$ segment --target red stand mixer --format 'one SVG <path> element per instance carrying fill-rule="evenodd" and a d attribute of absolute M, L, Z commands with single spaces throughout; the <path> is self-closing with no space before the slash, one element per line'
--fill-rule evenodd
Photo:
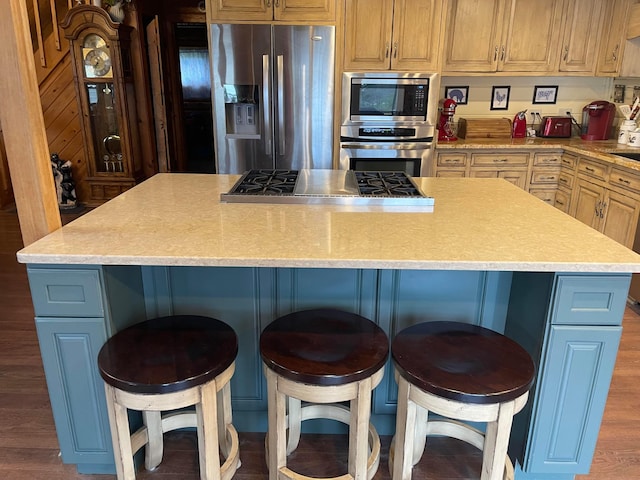
<path fill-rule="evenodd" d="M 440 115 L 437 127 L 438 131 L 438 141 L 456 141 L 457 138 L 454 132 L 454 127 L 453 116 L 454 116 L 457 104 L 453 99 L 445 99 L 440 101 L 439 109 Z"/>

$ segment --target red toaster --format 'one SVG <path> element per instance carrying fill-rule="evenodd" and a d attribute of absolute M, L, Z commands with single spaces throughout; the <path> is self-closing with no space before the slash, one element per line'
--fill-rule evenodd
<path fill-rule="evenodd" d="M 570 117 L 560 116 L 544 116 L 542 119 L 538 132 L 538 136 L 541 137 L 567 138 L 571 137 L 572 129 L 572 121 Z"/>

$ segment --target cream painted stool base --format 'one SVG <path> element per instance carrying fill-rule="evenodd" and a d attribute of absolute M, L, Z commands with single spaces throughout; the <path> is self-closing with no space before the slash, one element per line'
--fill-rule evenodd
<path fill-rule="evenodd" d="M 349 443 L 348 474 L 333 478 L 333 480 L 371 480 L 378 469 L 380 457 L 380 440 L 375 428 L 370 422 L 371 396 L 373 390 L 383 378 L 384 366 L 372 376 L 362 380 L 342 385 L 330 386 L 320 386 L 298 383 L 285 378 L 264 366 L 268 390 L 268 431 L 265 441 L 266 453 L 270 480 L 290 479 L 295 480 L 317 480 L 316 477 L 309 477 L 295 472 L 287 467 L 287 456 L 297 448 L 299 442 L 302 421 L 313 419 L 330 419 L 349 425 Z M 350 401 L 350 409 L 336 403 Z M 270 449 L 269 445 L 276 445 L 275 449 Z"/>
<path fill-rule="evenodd" d="M 486 404 L 472 404 L 442 398 L 424 391 L 411 384 L 396 372 L 396 379 L 398 383 L 398 401 L 396 427 L 396 433 L 392 441 L 389 457 L 389 468 L 393 480 L 410 480 L 413 466 L 419 462 L 424 452 L 428 436 L 445 436 L 455 438 L 470 444 L 483 451 L 483 459 L 481 480 L 514 480 L 514 468 L 508 456 L 507 451 L 513 416 L 525 406 L 528 396 L 528 392 L 513 400 L 500 403 Z M 483 422 L 487 424 L 485 434 L 463 422 Z M 428 421 L 429 411 L 447 418 Z"/>
<path fill-rule="evenodd" d="M 112 436 L 117 476 L 119 480 L 135 480 L 135 468 L 132 456 L 146 444 L 145 465 L 146 470 L 153 470 L 160 464 L 163 454 L 163 433 L 182 428 L 193 427 L 197 428 L 200 472 L 200 479 L 205 480 L 229 480 L 240 465 L 238 435 L 232 423 L 231 398 L 229 382 L 236 366 L 232 363 L 226 370 L 207 383 L 177 392 L 158 394 L 148 394 L 132 393 L 120 390 L 105 383 L 107 406 Z M 131 435 L 127 409 L 142 411 L 144 425 Z M 165 411 L 175 410 L 195 405 L 195 411 L 161 413 Z M 220 451 L 225 459 L 221 467 L 219 457 Z"/>

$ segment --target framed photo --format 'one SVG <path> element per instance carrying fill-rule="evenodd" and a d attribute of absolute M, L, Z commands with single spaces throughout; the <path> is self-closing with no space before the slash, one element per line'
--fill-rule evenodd
<path fill-rule="evenodd" d="M 468 94 L 469 86 L 451 86 L 449 87 L 445 87 L 445 98 L 449 99 L 453 99 L 459 105 L 466 105 L 468 102 Z"/>
<path fill-rule="evenodd" d="M 490 110 L 508 110 L 509 99 L 510 91 L 510 86 L 493 86 L 492 88 L 491 105 Z"/>
<path fill-rule="evenodd" d="M 535 86 L 534 88 L 533 99 L 532 104 L 555 104 L 557 98 L 558 86 Z"/>

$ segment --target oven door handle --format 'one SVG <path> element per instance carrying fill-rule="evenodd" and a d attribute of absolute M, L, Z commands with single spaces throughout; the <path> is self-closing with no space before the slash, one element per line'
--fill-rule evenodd
<path fill-rule="evenodd" d="M 348 149 L 379 150 L 381 149 L 386 150 L 428 150 L 432 148 L 432 144 L 419 143 L 403 144 L 393 143 L 385 144 L 377 143 L 373 144 L 353 143 L 344 143 L 339 146 L 344 149 Z"/>

